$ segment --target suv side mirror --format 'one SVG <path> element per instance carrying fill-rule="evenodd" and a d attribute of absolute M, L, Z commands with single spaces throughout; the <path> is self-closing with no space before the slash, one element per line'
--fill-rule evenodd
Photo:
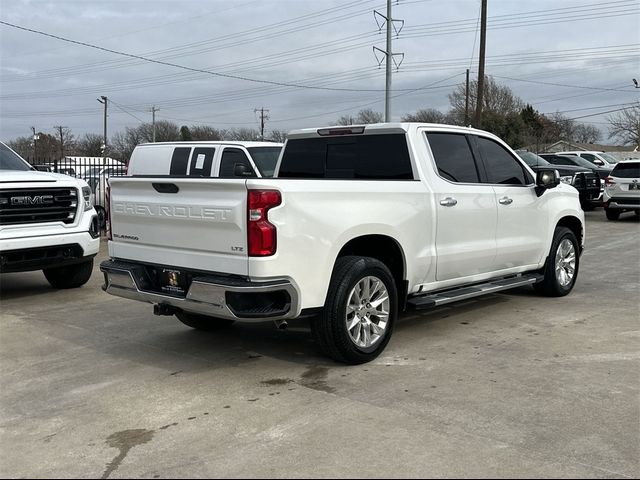
<path fill-rule="evenodd" d="M 537 172 L 536 179 L 536 186 L 535 190 L 537 195 L 540 196 L 543 194 L 546 189 L 554 188 L 560 184 L 560 176 L 558 170 L 546 169 L 542 169 Z"/>
<path fill-rule="evenodd" d="M 593 162 L 596 165 L 600 166 L 604 166 L 604 162 L 602 160 L 598 159 L 594 159 Z"/>

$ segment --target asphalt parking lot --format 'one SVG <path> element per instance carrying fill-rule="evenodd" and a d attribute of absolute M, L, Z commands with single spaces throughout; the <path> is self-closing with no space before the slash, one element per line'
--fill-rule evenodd
<path fill-rule="evenodd" d="M 191 331 L 172 317 L 154 317 L 151 306 L 109 296 L 101 291 L 102 277 L 96 266 L 91 282 L 79 290 L 54 291 L 39 272 L 0 275 L 0 477 L 183 477 L 569 477 L 638 478 L 640 469 L 640 223 L 634 214 L 624 214 L 618 222 L 607 222 L 602 209 L 587 213 L 587 244 L 577 285 L 570 296 L 558 299 L 538 298 L 531 289 L 522 289 L 402 317 L 383 356 L 370 364 L 353 367 L 337 364 L 317 354 L 305 323 L 292 324 L 287 331 L 277 331 L 272 324 L 235 326 L 221 334 Z"/>

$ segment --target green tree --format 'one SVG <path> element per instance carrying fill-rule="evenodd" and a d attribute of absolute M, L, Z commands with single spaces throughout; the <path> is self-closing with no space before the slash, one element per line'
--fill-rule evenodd
<path fill-rule="evenodd" d="M 186 125 L 182 125 L 180 129 L 180 140 L 183 141 L 191 141 L 192 139 L 191 133 L 189 129 Z"/>

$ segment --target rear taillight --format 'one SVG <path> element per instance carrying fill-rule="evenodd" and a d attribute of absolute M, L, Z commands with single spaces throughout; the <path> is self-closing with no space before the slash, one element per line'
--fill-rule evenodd
<path fill-rule="evenodd" d="M 281 204 L 281 195 L 279 191 L 273 190 L 248 190 L 248 210 L 247 214 L 248 236 L 248 246 L 249 256 L 268 256 L 273 255 L 276 251 L 276 246 L 277 234 L 276 227 L 268 221 L 268 210 Z"/>
<path fill-rule="evenodd" d="M 104 206 L 106 215 L 105 225 L 107 238 L 108 240 L 112 240 L 111 220 L 110 209 L 110 187 L 107 180 L 107 184 L 105 190 L 105 202 Z"/>
<path fill-rule="evenodd" d="M 609 186 L 617 184 L 616 183 L 612 177 L 608 176 L 605 179 L 605 186 Z"/>

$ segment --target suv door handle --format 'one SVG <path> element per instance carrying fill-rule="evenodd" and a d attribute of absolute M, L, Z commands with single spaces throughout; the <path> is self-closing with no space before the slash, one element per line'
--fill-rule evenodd
<path fill-rule="evenodd" d="M 444 199 L 439 201 L 440 205 L 444 206 L 449 207 L 455 206 L 457 204 L 457 200 L 451 197 L 447 197 Z"/>
<path fill-rule="evenodd" d="M 512 203 L 513 201 L 514 200 L 506 196 L 500 199 L 499 198 L 499 203 L 503 205 L 508 205 Z"/>

